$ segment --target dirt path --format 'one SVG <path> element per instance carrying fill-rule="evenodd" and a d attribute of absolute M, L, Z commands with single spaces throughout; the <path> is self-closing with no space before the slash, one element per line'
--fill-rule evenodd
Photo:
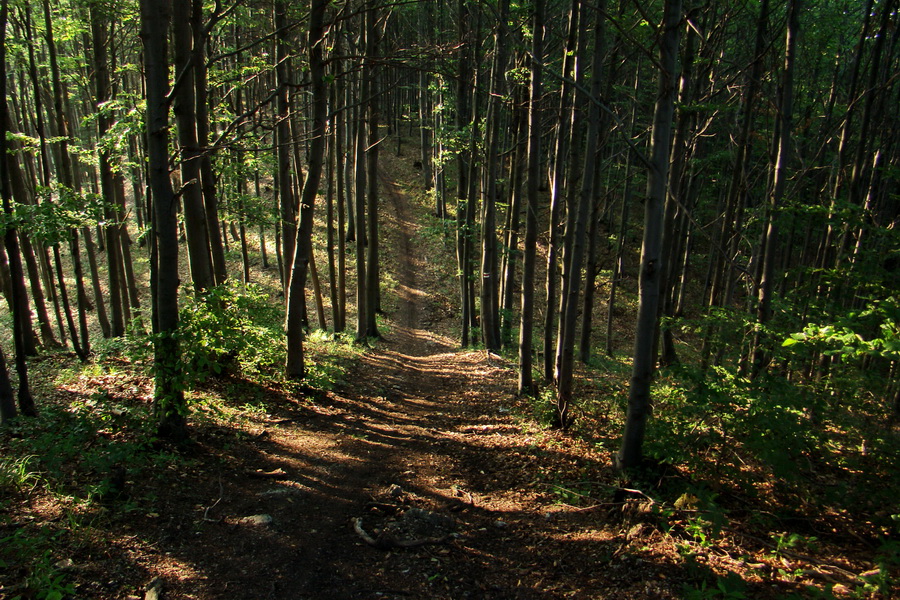
<path fill-rule="evenodd" d="M 319 398 L 314 404 L 289 407 L 260 421 L 263 432 L 242 464 L 227 465 L 222 490 L 210 490 L 208 522 L 186 544 L 208 544 L 209 563 L 198 566 L 208 598 L 555 598 L 547 578 L 557 568 L 541 559 L 551 540 L 537 530 L 547 526 L 547 499 L 533 489 L 525 470 L 533 463 L 535 446 L 510 416 L 508 391 L 513 373 L 508 365 L 488 361 L 483 353 L 454 351 L 452 341 L 421 328 L 427 294 L 417 277 L 426 267 L 413 239 L 417 228 L 412 208 L 395 184 L 382 172 L 382 188 L 386 194 L 386 230 L 397 237 L 384 247 L 399 248 L 399 254 L 388 261 L 396 265 L 400 306 L 389 330 L 353 373 L 348 389 Z M 394 541 L 445 538 L 443 542 L 406 549 L 379 549 L 366 544 L 351 525 L 359 517 L 364 530 L 373 536 L 386 527 Z M 240 519 L 254 515 L 269 515 L 272 524 L 250 525 Z M 234 473 L 271 472 L 284 471 L 269 478 L 235 478 Z M 419 509 L 417 522 L 400 516 L 412 508 Z M 606 544 L 610 536 L 604 534 L 595 541 Z"/>

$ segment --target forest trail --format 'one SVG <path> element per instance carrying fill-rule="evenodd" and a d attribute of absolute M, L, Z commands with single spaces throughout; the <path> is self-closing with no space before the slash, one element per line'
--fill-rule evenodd
<path fill-rule="evenodd" d="M 208 521 L 182 549 L 192 555 L 200 544 L 206 556 L 197 566 L 205 583 L 197 591 L 200 598 L 564 598 L 555 590 L 584 588 L 569 570 L 544 560 L 553 543 L 545 529 L 557 529 L 563 522 L 549 519 L 557 497 L 534 487 L 536 451 L 547 465 L 579 466 L 585 449 L 569 455 L 564 440 L 548 451 L 511 414 L 514 369 L 478 351 L 458 351 L 453 341 L 422 326 L 431 320 L 422 275 L 429 268 L 426 254 L 416 251 L 417 216 L 401 189 L 382 171 L 384 247 L 397 255 L 384 257 L 397 282 L 398 303 L 381 340 L 361 358 L 342 389 L 261 417 L 259 432 L 240 464 L 229 464 L 220 490 L 209 489 Z M 611 552 L 614 535 L 590 528 L 571 549 L 591 543 Z M 366 543 L 360 533 L 375 537 L 384 529 L 379 548 Z M 246 517 L 267 514 L 268 525 L 250 525 Z M 406 542 L 417 547 L 399 549 Z"/>
<path fill-rule="evenodd" d="M 476 350 L 461 350 L 446 334 L 455 315 L 446 309 L 449 286 L 439 280 L 453 259 L 451 242 L 430 227 L 425 206 L 404 192 L 402 170 L 389 167 L 380 173 L 384 295 L 383 338 L 355 358 L 335 390 L 298 390 L 226 376 L 210 381 L 191 411 L 192 444 L 178 448 L 156 443 L 132 455 L 140 464 L 117 466 L 124 477 L 119 494 L 82 504 L 62 498 L 42 506 L 44 523 L 70 523 L 48 557 L 78 581 L 77 598 L 142 600 L 147 582 L 162 581 L 162 600 L 278 600 L 639 599 L 670 600 L 685 597 L 685 581 L 722 581 L 721 574 L 747 571 L 740 598 L 784 598 L 786 589 L 755 573 L 766 564 L 746 562 L 748 540 L 771 559 L 764 541 L 730 532 L 688 566 L 683 555 L 689 517 L 660 518 L 659 506 L 637 491 L 623 501 L 612 494 L 624 484 L 610 464 L 609 439 L 549 430 L 535 422 L 535 402 L 514 397 L 516 367 L 511 361 Z M 111 373 L 84 378 L 81 390 L 66 391 L 68 404 L 93 414 L 102 404 L 94 397 L 100 388 L 124 406 L 141 402 L 139 384 L 151 388 L 148 378 L 123 380 Z M 124 435 L 115 427 L 120 414 L 109 412 L 97 439 Z M 119 459 L 111 455 L 87 472 L 95 481 L 104 478 L 103 465 Z M 47 495 L 27 500 L 32 506 L 53 498 Z M 87 454 L 96 440 L 90 436 L 81 450 Z"/>

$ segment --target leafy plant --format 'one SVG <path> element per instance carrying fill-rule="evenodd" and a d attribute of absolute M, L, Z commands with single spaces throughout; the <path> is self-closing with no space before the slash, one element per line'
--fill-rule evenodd
<path fill-rule="evenodd" d="M 36 460 L 36 456 L 32 455 L 26 455 L 21 457 L 5 457 L 0 460 L 0 490 L 6 495 L 11 491 L 22 491 L 32 489 L 40 483 L 41 479 L 40 473 L 33 465 Z"/>
<path fill-rule="evenodd" d="M 746 591 L 746 585 L 740 576 L 734 573 L 729 573 L 726 577 L 717 576 L 715 585 L 710 585 L 705 578 L 698 586 L 685 585 L 683 598 L 686 600 L 697 600 L 718 599 L 718 598 L 739 600 L 747 598 Z"/>
<path fill-rule="evenodd" d="M 23 583 L 26 593 L 13 596 L 12 600 L 36 599 L 41 600 L 60 600 L 75 593 L 74 585 L 67 581 L 67 576 L 58 566 L 51 549 L 55 535 L 38 534 L 32 535 L 23 529 L 18 529 L 11 535 L 0 539 L 0 566 L 9 569 L 24 568 L 28 571 Z"/>

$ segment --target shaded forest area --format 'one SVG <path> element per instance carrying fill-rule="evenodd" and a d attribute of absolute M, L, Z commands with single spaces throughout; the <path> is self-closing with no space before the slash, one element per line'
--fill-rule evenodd
<path fill-rule="evenodd" d="M 283 481 L 302 455 L 323 451 L 336 464 L 382 461 L 352 474 L 354 489 L 314 487 L 331 537 L 315 538 L 323 548 L 352 542 L 325 567 L 341 571 L 366 544 L 400 562 L 399 571 L 363 569 L 338 580 L 293 581 L 306 596 L 395 597 L 889 598 L 900 586 L 900 239 L 899 228 L 900 15 L 897 0 L 594 0 L 442 0 L 433 1 L 333 0 L 0 0 L 0 191 L 3 201 L 0 288 L 0 596 L 15 598 L 159 596 L 149 576 L 176 581 L 174 597 L 223 597 L 231 592 L 166 561 L 165 548 L 187 530 L 228 555 L 215 527 L 247 525 L 224 510 L 230 496 L 249 499 L 240 478 Z M 464 533 L 428 532 L 407 546 L 368 535 L 373 516 L 440 514 L 454 509 Z M 129 520 L 136 570 L 78 558 L 121 540 Z M 468 581 L 471 556 L 495 554 L 511 581 Z M 564 524 L 585 528 L 584 551 L 573 557 Z M 629 570 L 643 591 L 590 571 Z M 257 572 L 234 597 L 258 597 L 266 575 Z M 392 451 L 359 452 L 358 444 L 376 438 Z M 290 584 L 275 577 L 265 593 L 282 598 Z M 232 547 L 265 552 L 264 535 Z M 542 560 L 543 538 L 552 568 L 517 571 Z M 417 559 L 449 565 L 443 575 L 425 570 Z M 367 520 L 353 520 L 368 493 Z M 223 471 L 219 462 L 241 464 L 240 474 Z M 488 432 L 489 444 L 464 437 Z"/>

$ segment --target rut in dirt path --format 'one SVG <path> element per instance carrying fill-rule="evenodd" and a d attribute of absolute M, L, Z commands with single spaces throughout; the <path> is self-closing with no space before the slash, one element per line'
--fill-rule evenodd
<path fill-rule="evenodd" d="M 378 177 L 391 209 L 388 220 L 392 233 L 396 236 L 397 260 L 398 295 L 401 307 L 394 324 L 399 350 L 409 356 L 422 356 L 451 350 L 452 346 L 451 342 L 445 338 L 441 338 L 423 329 L 420 323 L 420 317 L 424 309 L 423 302 L 428 293 L 422 288 L 416 274 L 426 267 L 423 256 L 415 254 L 412 236 L 418 227 L 407 198 L 394 181 L 390 179 L 383 168 L 379 168 Z"/>

